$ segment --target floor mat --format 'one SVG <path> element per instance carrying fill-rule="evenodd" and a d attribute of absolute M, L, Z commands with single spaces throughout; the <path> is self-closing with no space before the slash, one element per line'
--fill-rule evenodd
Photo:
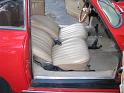
<path fill-rule="evenodd" d="M 103 70 L 104 71 L 109 70 L 113 70 L 117 68 L 114 68 L 118 65 L 119 59 L 116 52 L 104 52 L 97 50 L 90 50 L 90 55 L 91 59 L 90 57 L 90 63 L 88 63 L 92 66 L 91 67 L 90 69 L 98 71 L 102 71 Z"/>

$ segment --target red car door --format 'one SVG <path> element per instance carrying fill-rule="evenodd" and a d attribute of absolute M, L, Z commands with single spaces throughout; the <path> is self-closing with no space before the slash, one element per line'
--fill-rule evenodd
<path fill-rule="evenodd" d="M 29 29 L 28 16 L 28 0 L 1 0 L 0 3 L 0 79 L 2 79 L 7 82 L 8 82 L 8 85 L 11 86 L 12 90 L 13 90 L 16 92 L 26 89 L 29 87 L 30 79 L 31 81 L 29 68 L 30 56 L 30 38 L 30 31 L 28 31 Z"/>

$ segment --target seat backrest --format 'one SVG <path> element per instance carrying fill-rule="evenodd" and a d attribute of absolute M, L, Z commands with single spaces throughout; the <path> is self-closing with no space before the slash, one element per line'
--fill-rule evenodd
<path fill-rule="evenodd" d="M 38 15 L 34 15 L 34 17 L 33 15 L 31 20 L 32 26 L 33 26 L 42 30 L 43 31 L 47 32 L 54 40 L 58 40 L 59 38 L 59 27 L 57 23 L 56 23 L 51 19 L 45 16 Z"/>
<path fill-rule="evenodd" d="M 74 23 L 76 24 L 73 24 L 64 28 L 62 28 L 60 32 L 60 36 L 59 36 L 61 41 L 68 40 L 66 39 L 76 38 L 74 37 L 79 38 L 86 39 L 88 35 L 87 33 L 88 33 L 87 29 L 86 28 L 83 24 L 79 23 Z"/>
<path fill-rule="evenodd" d="M 44 60 L 49 63 L 53 62 L 52 61 L 51 57 L 52 53 L 51 55 L 52 51 L 52 48 L 54 43 L 52 38 L 50 37 L 48 33 L 45 32 L 40 29 L 33 27 L 31 28 L 32 42 L 32 49 L 33 55 L 35 59 L 36 60 L 40 62 L 43 60 Z"/>

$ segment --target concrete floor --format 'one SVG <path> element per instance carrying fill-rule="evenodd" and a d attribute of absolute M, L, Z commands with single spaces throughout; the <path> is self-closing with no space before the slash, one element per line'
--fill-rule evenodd
<path fill-rule="evenodd" d="M 78 22 L 78 19 L 75 18 L 68 14 L 67 13 L 65 8 L 65 4 L 64 0 L 45 0 L 45 10 L 46 14 L 45 12 L 46 15 L 51 17 L 60 25 L 70 25 L 74 23 Z"/>

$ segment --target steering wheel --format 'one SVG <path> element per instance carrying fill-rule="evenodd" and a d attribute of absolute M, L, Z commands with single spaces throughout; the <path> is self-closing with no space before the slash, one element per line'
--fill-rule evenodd
<path fill-rule="evenodd" d="M 88 5 L 87 7 L 87 3 L 86 1 L 82 7 L 82 8 L 80 12 L 79 21 L 81 23 L 85 22 L 85 20 L 88 16 L 89 12 L 90 14 L 90 9 Z M 84 16 L 83 14 L 84 12 Z M 82 17 L 82 15 L 83 15 L 83 16 Z"/>

